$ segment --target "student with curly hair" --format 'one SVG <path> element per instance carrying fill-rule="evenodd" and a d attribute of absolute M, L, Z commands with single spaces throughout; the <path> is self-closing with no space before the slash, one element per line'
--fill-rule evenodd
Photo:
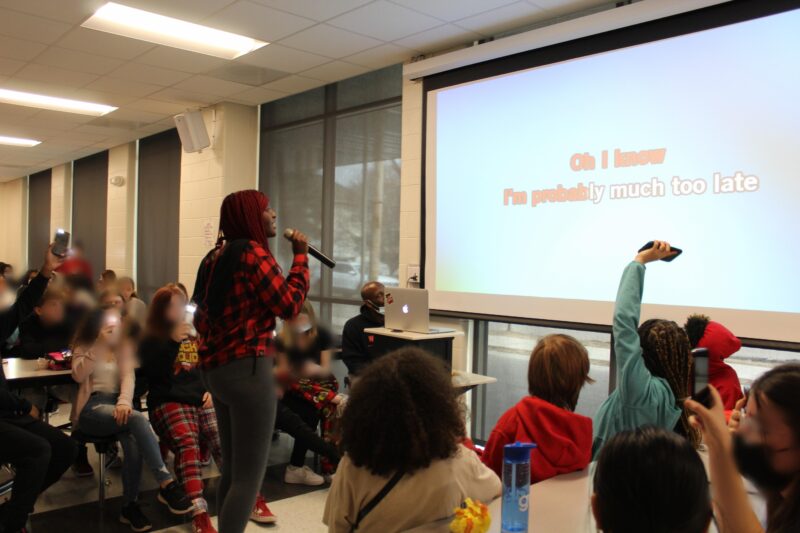
<path fill-rule="evenodd" d="M 684 330 L 675 322 L 661 319 L 649 319 L 638 327 L 644 283 L 645 264 L 668 257 L 674 253 L 667 242 L 655 241 L 654 246 L 639 253 L 623 272 L 617 296 L 613 320 L 614 348 L 617 360 L 617 387 L 603 403 L 595 416 L 593 454 L 597 453 L 606 441 L 620 431 L 629 430 L 645 425 L 651 425 L 678 432 L 688 437 L 695 445 L 699 445 L 699 433 L 689 425 L 688 414 L 682 402 L 689 397 L 692 371 L 692 357 L 688 338 Z"/>
<path fill-rule="evenodd" d="M 709 371 L 709 381 L 718 391 L 723 401 L 724 410 L 732 410 L 743 396 L 741 384 L 737 372 L 729 365 L 723 361 L 740 350 L 742 343 L 733 333 L 720 323 L 711 321 L 709 317 L 701 314 L 696 314 L 688 317 L 684 326 L 692 348 L 704 348 L 708 349 Z"/>
<path fill-rule="evenodd" d="M 354 387 L 342 420 L 342 447 L 345 453 L 333 481 L 326 503 L 323 520 L 331 532 L 348 532 L 357 527 L 361 530 L 388 533 L 407 530 L 449 516 L 467 497 L 487 503 L 501 494 L 501 482 L 497 475 L 482 463 L 476 454 L 462 445 L 465 438 L 465 422 L 447 371 L 440 361 L 416 348 L 404 348 L 380 358 L 364 370 Z M 382 491 L 384 496 L 375 500 Z"/>
<path fill-rule="evenodd" d="M 530 357 L 528 373 L 529 394 L 503 414 L 490 434 L 482 459 L 484 463 L 502 476 L 504 446 L 516 442 L 532 442 L 538 445 L 531 452 L 531 481 L 535 483 L 565 473 L 581 470 L 591 462 L 592 434 L 592 420 L 574 412 L 583 385 L 592 381 L 589 375 L 590 364 L 587 350 L 578 340 L 568 335 L 556 334 L 544 336 L 537 344 Z"/>

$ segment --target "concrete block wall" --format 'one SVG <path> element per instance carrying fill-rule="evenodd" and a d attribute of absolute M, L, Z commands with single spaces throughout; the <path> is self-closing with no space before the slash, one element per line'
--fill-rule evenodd
<path fill-rule="evenodd" d="M 51 202 L 50 225 L 50 234 L 54 235 L 59 228 L 71 231 L 72 221 L 72 163 L 66 163 L 52 168 L 51 175 Z"/>
<path fill-rule="evenodd" d="M 108 179 L 121 178 L 124 182 L 120 185 L 114 185 L 109 181 L 108 188 L 107 205 L 106 254 L 106 268 L 114 270 L 118 276 L 135 276 L 136 196 L 136 143 L 132 142 L 109 149 Z"/>
<path fill-rule="evenodd" d="M 12 181 L 0 183 L 0 261 L 12 264 L 16 273 L 21 275 L 27 267 L 27 222 L 28 188 L 27 178 L 20 178 Z M 35 264 L 32 268 L 38 268 L 41 264 Z"/>
<path fill-rule="evenodd" d="M 399 276 L 403 285 L 408 277 L 406 273 L 408 265 L 419 265 L 422 239 L 421 231 L 422 167 L 422 106 L 423 98 L 422 83 L 417 81 L 404 80 L 402 94 L 401 178 Z M 472 370 L 472 333 L 471 322 L 467 320 L 441 318 L 432 321 L 432 326 L 453 328 L 462 333 L 454 340 L 453 368 L 459 370 Z"/>

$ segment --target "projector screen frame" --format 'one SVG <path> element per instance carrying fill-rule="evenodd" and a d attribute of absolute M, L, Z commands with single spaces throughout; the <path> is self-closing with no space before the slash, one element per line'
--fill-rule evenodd
<path fill-rule="evenodd" d="M 559 43 L 422 77 L 421 191 L 420 252 L 420 287 L 425 289 L 427 244 L 427 195 L 426 174 L 427 168 L 428 96 L 431 91 L 569 60 L 716 28 L 785 12 L 800 8 L 800 0 L 775 0 L 768 3 L 755 1 L 735 0 L 710 6 L 654 20 Z M 430 310 L 432 316 L 497 322 L 584 331 L 611 333 L 611 325 L 563 321 L 548 319 L 443 310 L 434 308 Z M 800 352 L 800 343 L 780 340 L 740 337 L 744 346 L 763 349 L 793 352 Z"/>

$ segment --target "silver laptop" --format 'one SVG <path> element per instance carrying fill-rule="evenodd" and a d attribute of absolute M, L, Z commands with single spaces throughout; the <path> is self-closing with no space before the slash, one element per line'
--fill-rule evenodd
<path fill-rule="evenodd" d="M 454 332 L 454 329 L 438 328 L 429 328 L 429 308 L 428 291 L 424 289 L 414 289 L 387 287 L 385 291 L 385 327 L 389 329 L 427 334 Z"/>

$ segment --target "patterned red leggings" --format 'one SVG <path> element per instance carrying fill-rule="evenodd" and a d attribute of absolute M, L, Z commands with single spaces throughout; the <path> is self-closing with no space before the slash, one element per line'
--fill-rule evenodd
<path fill-rule="evenodd" d="M 180 403 L 164 403 L 150 411 L 150 419 L 154 429 L 161 440 L 175 455 L 174 467 L 178 478 L 182 484 L 187 495 L 195 504 L 197 510 L 207 510 L 207 503 L 203 497 L 202 467 L 200 461 L 200 444 L 202 440 L 210 452 L 218 468 L 222 468 L 221 448 L 216 416 L 213 407 L 206 409 Z"/>

